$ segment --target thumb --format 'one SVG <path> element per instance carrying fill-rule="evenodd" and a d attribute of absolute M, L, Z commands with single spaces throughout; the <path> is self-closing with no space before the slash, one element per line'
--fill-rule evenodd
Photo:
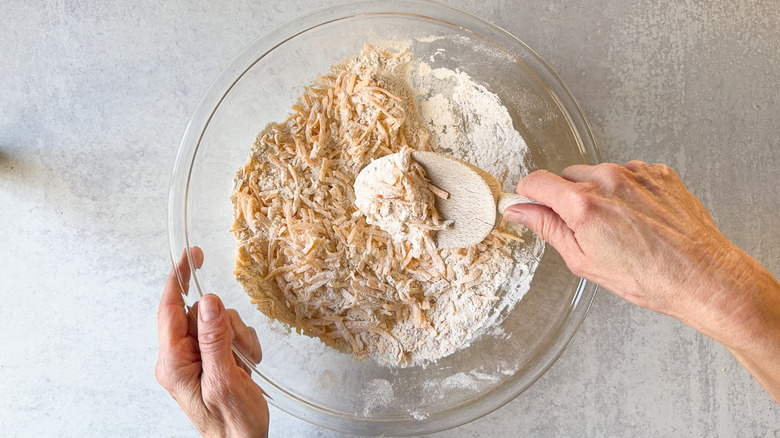
<path fill-rule="evenodd" d="M 529 204 L 515 204 L 507 208 L 504 213 L 504 218 L 508 221 L 527 226 L 543 240 L 548 242 L 554 247 L 566 258 L 567 250 L 575 240 L 574 234 L 563 219 L 549 207 L 541 205 Z"/>
<path fill-rule="evenodd" d="M 229 317 L 220 299 L 211 293 L 202 297 L 198 305 L 198 340 L 204 374 L 213 376 L 223 373 L 227 366 L 235 364 L 231 347 L 233 335 Z"/>

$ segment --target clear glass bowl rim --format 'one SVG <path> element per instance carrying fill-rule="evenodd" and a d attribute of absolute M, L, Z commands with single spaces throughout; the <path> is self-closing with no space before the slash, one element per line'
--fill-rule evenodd
<path fill-rule="evenodd" d="M 268 53 L 298 35 L 325 24 L 364 15 L 389 15 L 412 16 L 446 23 L 495 42 L 512 54 L 525 53 L 523 60 L 542 78 L 570 124 L 577 139 L 581 154 L 594 165 L 601 161 L 600 153 L 589 126 L 572 94 L 561 79 L 539 55 L 516 37 L 499 27 L 466 11 L 451 6 L 424 0 L 398 0 L 394 1 L 360 1 L 319 8 L 284 22 L 256 39 L 235 56 L 212 82 L 197 105 L 186 127 L 177 153 L 169 186 L 168 205 L 168 220 L 170 255 L 173 266 L 184 250 L 192 261 L 186 227 L 183 233 L 176 233 L 177 224 L 187 224 L 187 197 L 191 172 L 201 138 L 213 115 L 226 95 L 248 70 Z M 489 397 L 479 397 L 476 403 L 469 403 L 450 410 L 437 412 L 426 420 L 370 419 L 347 418 L 324 410 L 280 388 L 260 373 L 255 372 L 253 376 L 270 396 L 268 402 L 287 413 L 312 424 L 345 433 L 369 435 L 382 432 L 405 436 L 442 431 L 473 421 L 501 407 L 519 395 L 539 379 L 559 358 L 585 318 L 598 288 L 597 284 L 581 280 L 570 306 L 569 315 L 557 337 L 548 347 L 539 362 L 513 381 L 491 392 Z M 204 295 L 194 274 L 190 282 L 199 296 Z M 282 396 L 296 403 L 281 403 L 277 401 Z M 177 277 L 182 285 L 181 273 L 176 270 Z M 184 188 L 176 183 L 180 181 L 185 181 Z M 195 270 L 190 261 L 190 269 L 193 274 Z"/>

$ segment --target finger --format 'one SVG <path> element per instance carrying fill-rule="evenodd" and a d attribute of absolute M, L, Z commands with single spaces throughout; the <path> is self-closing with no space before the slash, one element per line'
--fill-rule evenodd
<path fill-rule="evenodd" d="M 251 376 L 251 369 L 238 355 L 234 353 L 234 359 L 237 367 L 241 368 L 247 375 Z"/>
<path fill-rule="evenodd" d="M 180 279 L 183 283 L 182 291 L 183 295 L 187 295 L 189 290 L 189 282 L 191 275 L 190 266 L 194 267 L 194 269 L 199 269 L 202 265 L 204 260 L 204 256 L 203 252 L 199 247 L 195 246 L 195 247 L 190 248 L 189 254 L 193 263 L 187 265 L 186 276 L 183 271 L 180 276 Z"/>
<path fill-rule="evenodd" d="M 241 353 L 243 355 L 249 359 L 254 354 L 254 342 L 255 340 L 252 336 L 248 328 L 240 317 L 237 311 L 233 309 L 227 309 L 228 316 L 229 316 L 234 334 L 233 342 L 236 347 Z"/>
<path fill-rule="evenodd" d="M 195 302 L 193 305 L 188 307 L 187 309 L 188 329 L 187 334 L 193 338 L 197 339 L 197 332 L 198 310 L 198 302 Z"/>
<path fill-rule="evenodd" d="M 562 218 L 550 208 L 545 206 L 530 204 L 517 204 L 511 206 L 504 211 L 504 218 L 509 221 L 522 224 L 526 226 L 536 233 L 541 239 L 548 242 L 556 248 L 564 258 L 576 256 L 581 252 L 577 243 L 573 232 Z"/>
<path fill-rule="evenodd" d="M 176 265 L 171 271 L 164 287 L 158 311 L 158 332 L 161 348 L 170 344 L 176 340 L 182 338 L 187 335 L 188 327 L 186 314 L 184 308 L 184 301 L 182 295 L 182 289 L 188 287 L 190 271 L 186 251 Z M 181 279 L 177 279 L 177 272 Z"/>
<path fill-rule="evenodd" d="M 646 162 L 639 160 L 632 160 L 628 162 L 627 162 L 624 167 L 634 172 L 640 172 L 645 170 L 649 167 L 651 166 L 646 163 Z"/>
<path fill-rule="evenodd" d="M 570 166 L 564 169 L 561 174 L 563 178 L 576 183 L 595 183 L 601 190 L 607 193 L 613 193 L 617 187 L 626 181 L 641 181 L 641 161 L 633 161 L 630 168 L 613 163 L 601 163 L 597 165 L 576 165 Z M 639 174 L 633 169 L 640 169 Z"/>
<path fill-rule="evenodd" d="M 249 339 L 251 346 L 249 350 L 239 350 L 243 356 L 253 364 L 257 365 L 261 362 L 262 358 L 262 352 L 258 337 L 255 329 L 251 327 L 247 327 L 247 335 Z"/>
<path fill-rule="evenodd" d="M 204 375 L 208 377 L 210 381 L 227 381 L 225 374 L 235 363 L 231 346 L 233 335 L 229 316 L 220 299 L 211 293 L 201 297 L 198 308 L 198 340 Z"/>
<path fill-rule="evenodd" d="M 255 364 L 259 364 L 262 360 L 262 350 L 256 330 L 252 327 L 248 327 L 253 340 L 253 353 L 250 358 Z"/>
<path fill-rule="evenodd" d="M 592 195 L 609 198 L 621 198 L 627 196 L 626 192 L 630 192 L 636 188 L 643 186 L 643 172 L 638 173 L 624 166 L 613 163 L 602 163 L 593 166 L 587 165 L 575 165 L 568 167 L 562 171 L 562 177 L 579 186 L 576 190 L 570 190 L 568 194 L 573 195 L 565 201 L 571 206 L 577 206 L 578 197 L 583 194 L 582 191 L 588 192 Z M 566 220 L 570 220 L 570 210 L 555 210 Z M 638 166 L 638 161 L 631 164 Z"/>
<path fill-rule="evenodd" d="M 593 177 L 593 175 L 596 170 L 596 166 L 588 165 L 581 164 L 579 165 L 573 165 L 565 168 L 561 173 L 561 177 L 569 181 L 574 182 L 581 182 L 590 181 Z"/>
<path fill-rule="evenodd" d="M 190 274 L 189 265 L 186 250 L 169 273 L 164 289 L 160 305 L 174 305 L 183 307 L 184 301 L 181 295 L 188 287 Z"/>
<path fill-rule="evenodd" d="M 193 246 L 190 251 L 191 253 L 193 263 L 192 263 L 196 270 L 202 267 L 204 260 L 204 254 L 201 248 L 196 246 Z"/>
<path fill-rule="evenodd" d="M 191 274 L 190 265 L 188 259 L 188 252 L 185 250 L 179 260 L 170 272 L 165 285 L 160 305 L 174 305 L 183 307 L 184 303 L 182 295 L 188 292 L 190 278 Z M 190 253 L 192 254 L 193 264 L 196 269 L 200 268 L 203 264 L 204 256 L 202 250 L 198 247 L 192 247 Z"/>
<path fill-rule="evenodd" d="M 526 176 L 519 181 L 516 190 L 519 195 L 532 199 L 552 208 L 556 212 L 565 210 L 567 193 L 568 195 L 575 183 L 569 181 L 546 170 L 538 170 Z"/>

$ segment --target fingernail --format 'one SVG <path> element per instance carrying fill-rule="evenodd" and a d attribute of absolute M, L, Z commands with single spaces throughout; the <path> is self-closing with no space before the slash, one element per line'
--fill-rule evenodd
<path fill-rule="evenodd" d="M 514 207 L 512 205 L 505 210 L 504 215 L 505 219 L 511 222 L 514 222 L 523 225 L 527 225 L 527 218 L 525 214 L 512 208 Z"/>
<path fill-rule="evenodd" d="M 221 308 L 219 300 L 216 296 L 209 294 L 202 297 L 199 303 L 198 308 L 198 313 L 202 321 L 210 321 L 215 319 L 219 317 L 221 312 Z"/>

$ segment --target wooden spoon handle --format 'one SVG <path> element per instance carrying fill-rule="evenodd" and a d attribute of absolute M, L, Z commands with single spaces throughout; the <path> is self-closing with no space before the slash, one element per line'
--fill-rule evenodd
<path fill-rule="evenodd" d="M 497 203 L 497 209 L 500 214 L 503 214 L 506 209 L 507 208 L 512 205 L 523 203 L 529 203 L 533 204 L 542 205 L 541 203 L 519 195 L 514 193 L 503 192 L 500 196 Z"/>

